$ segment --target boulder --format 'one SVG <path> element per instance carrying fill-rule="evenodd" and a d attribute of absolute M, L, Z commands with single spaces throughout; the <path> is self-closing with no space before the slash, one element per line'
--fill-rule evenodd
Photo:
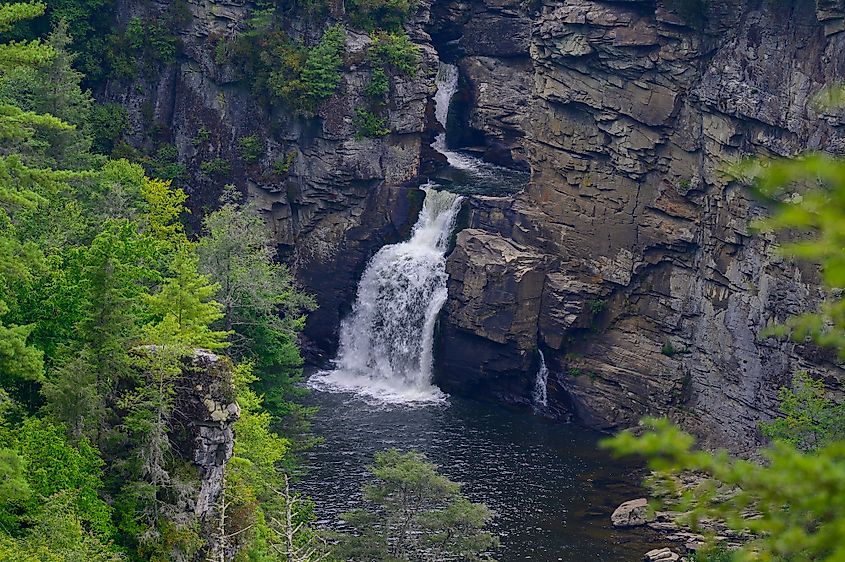
<path fill-rule="evenodd" d="M 648 500 L 645 498 L 637 498 L 639 499 L 630 500 L 623 503 L 615 510 L 611 516 L 611 520 L 614 527 L 633 527 L 646 525 L 649 519 L 648 508 Z"/>
<path fill-rule="evenodd" d="M 658 549 L 654 549 L 648 552 L 644 556 L 644 560 L 647 562 L 676 562 L 680 559 L 680 555 L 667 548 L 662 548 Z"/>

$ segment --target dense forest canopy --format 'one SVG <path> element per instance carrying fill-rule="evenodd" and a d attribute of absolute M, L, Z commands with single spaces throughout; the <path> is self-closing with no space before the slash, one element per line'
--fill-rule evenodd
<path fill-rule="evenodd" d="M 2 394 L 2 556 L 3 560 L 138 559 L 162 560 L 229 545 L 245 552 L 268 552 L 276 537 L 272 522 L 284 508 L 282 467 L 298 444 L 304 421 L 302 408 L 290 402 L 302 362 L 295 343 L 303 313 L 313 306 L 310 298 L 296 290 L 286 269 L 276 263 L 264 221 L 234 193 L 205 218 L 203 232 L 188 236 L 183 225 L 186 195 L 167 180 L 149 178 L 140 164 L 105 157 L 102 137 L 95 142 L 97 127 L 110 124 L 83 85 L 83 70 L 99 63 L 93 56 L 109 38 L 99 35 L 108 19 L 108 3 L 53 2 L 49 8 L 51 31 L 44 39 L 11 39 L 0 46 L 0 134 L 3 142 L 0 151 L 0 363 Z M 230 366 L 218 372 L 240 406 L 234 455 L 226 469 L 224 503 L 238 515 L 227 522 L 215 544 L 203 544 L 203 524 L 188 500 L 198 492 L 200 476 L 176 446 L 180 412 L 177 385 L 197 347 L 217 351 Z M 0 5 L 0 31 L 41 29 L 46 6 L 37 2 Z M 310 505 L 304 501 L 295 517 L 309 519 Z"/>

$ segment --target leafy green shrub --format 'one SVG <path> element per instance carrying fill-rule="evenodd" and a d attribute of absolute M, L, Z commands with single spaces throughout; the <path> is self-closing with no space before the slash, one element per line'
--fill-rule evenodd
<path fill-rule="evenodd" d="M 497 538 L 483 529 L 493 520 L 493 514 L 484 504 L 473 503 L 461 492 L 460 485 L 440 474 L 424 455 L 414 452 L 401 453 L 395 449 L 375 454 L 374 464 L 370 469 L 375 480 L 361 489 L 367 508 L 354 510 L 342 516 L 352 532 L 337 534 L 336 559 L 357 562 L 377 560 L 421 560 L 410 553 L 425 552 L 430 560 L 455 560 L 492 561 L 488 552 L 498 546 Z"/>
<path fill-rule="evenodd" d="M 64 20 L 72 32 L 72 51 L 78 55 L 74 66 L 86 74 L 85 80 L 87 84 L 96 83 L 104 77 L 108 69 L 107 37 L 112 29 L 114 16 L 115 0 L 49 0 L 46 11 L 50 24 L 54 27 Z"/>
<path fill-rule="evenodd" d="M 276 160 L 273 165 L 274 171 L 279 175 L 286 175 L 290 170 L 294 162 L 297 155 L 296 151 L 292 150 L 286 154 L 284 159 Z"/>
<path fill-rule="evenodd" d="M 592 299 L 588 304 L 590 312 L 594 317 L 602 313 L 605 309 L 607 305 L 606 301 L 602 299 Z"/>
<path fill-rule="evenodd" d="M 135 76 L 139 69 L 146 75 L 152 75 L 159 67 L 175 63 L 181 46 L 179 39 L 171 28 L 157 20 L 146 20 L 134 16 L 127 24 L 125 32 L 108 35 L 107 56 L 110 68 L 110 75 L 116 78 L 130 78 Z"/>
<path fill-rule="evenodd" d="M 360 108 L 356 108 L 356 115 L 354 121 L 357 131 L 357 138 L 369 137 L 374 138 L 386 136 L 391 132 L 387 125 L 387 119 L 378 116 L 366 110 Z"/>
<path fill-rule="evenodd" d="M 158 148 L 154 156 L 142 158 L 142 162 L 149 172 L 150 176 L 161 179 L 166 180 L 184 179 L 187 175 L 186 167 L 178 163 L 178 150 L 173 144 L 164 144 Z"/>
<path fill-rule="evenodd" d="M 301 77 L 304 101 L 309 105 L 314 105 L 334 94 L 341 80 L 340 69 L 343 63 L 343 55 L 345 51 L 346 31 L 341 25 L 336 25 L 327 29 L 320 41 L 314 48 L 310 50 L 302 70 Z"/>
<path fill-rule="evenodd" d="M 250 135 L 239 139 L 238 144 L 239 151 L 244 160 L 249 163 L 257 163 L 264 150 L 263 144 L 260 138 L 256 135 Z"/>
<path fill-rule="evenodd" d="M 193 146 L 199 146 L 206 143 L 210 140 L 210 132 L 206 127 L 202 127 L 198 129 L 192 141 Z"/>
<path fill-rule="evenodd" d="M 408 19 L 417 6 L 417 2 L 413 0 L 348 0 L 347 5 L 347 11 L 350 21 L 356 26 L 369 31 L 377 29 L 399 30 Z"/>
<path fill-rule="evenodd" d="M 690 562 L 732 562 L 734 559 L 734 551 L 728 549 L 722 546 L 715 546 L 710 548 L 695 551 L 690 558 Z"/>
<path fill-rule="evenodd" d="M 845 439 L 845 404 L 836 404 L 826 396 L 824 382 L 811 378 L 807 372 L 799 372 L 794 375 L 793 388 L 782 387 L 779 392 L 781 418 L 760 425 L 763 434 L 770 439 L 786 442 L 803 451 L 811 451 L 835 441 Z"/>
<path fill-rule="evenodd" d="M 320 103 L 335 93 L 342 77 L 343 55 L 345 51 L 345 30 L 340 24 L 328 28 L 318 44 L 310 49 L 292 39 L 282 31 L 271 27 L 270 23 L 264 22 L 232 41 L 219 43 L 215 49 L 217 62 L 221 64 L 229 62 L 241 70 L 243 77 L 251 80 L 253 92 L 267 103 L 283 105 L 307 115 L 312 114 Z"/>
<path fill-rule="evenodd" d="M 373 64 L 383 67 L 391 66 L 404 75 L 412 77 L 416 74 L 420 59 L 419 47 L 411 41 L 406 33 L 393 33 L 381 32 L 372 35 L 373 43 L 369 46 L 368 55 Z"/>
<path fill-rule="evenodd" d="M 377 101 L 382 101 L 389 90 L 389 80 L 387 75 L 383 68 L 379 67 L 373 70 L 370 80 L 364 91 L 365 95 L 372 100 Z"/>
<path fill-rule="evenodd" d="M 677 351 L 674 347 L 671 342 L 667 341 L 663 345 L 661 349 L 661 353 L 666 356 L 671 357 L 675 355 Z"/>
<path fill-rule="evenodd" d="M 126 39 L 130 48 L 144 55 L 145 60 L 167 65 L 175 62 L 179 47 L 178 38 L 164 25 L 157 21 L 145 21 L 135 16 L 128 23 L 125 33 Z"/>
<path fill-rule="evenodd" d="M 231 165 L 227 160 L 220 158 L 214 158 L 214 159 L 200 163 L 200 168 L 203 173 L 209 176 L 222 175 L 229 175 L 231 172 Z"/>

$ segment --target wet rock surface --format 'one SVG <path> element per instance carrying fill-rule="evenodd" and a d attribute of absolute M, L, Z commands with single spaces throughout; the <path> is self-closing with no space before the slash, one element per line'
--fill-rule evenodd
<path fill-rule="evenodd" d="M 254 96 L 248 79 L 215 58 L 215 45 L 245 31 L 255 3 L 241 0 L 191 0 L 187 5 L 191 16 L 178 34 L 182 47 L 178 62 L 152 77 L 141 76 L 129 82 L 109 82 L 99 97 L 127 108 L 131 128 L 127 139 L 133 146 L 153 152 L 165 144 L 176 148 L 176 164 L 184 167 L 186 175 L 180 182 L 189 194 L 194 220 L 199 221 L 204 211 L 215 206 L 225 184 L 233 184 L 250 199 L 270 223 L 281 256 L 307 291 L 314 293 L 321 309 L 310 317 L 306 331 L 316 355 L 331 354 L 336 344 L 338 317 L 354 298 L 356 282 L 369 258 L 383 245 L 396 242 L 407 236 L 421 205 L 422 194 L 413 188 L 401 189 L 417 178 L 424 149 L 430 142 L 429 115 L 438 58 L 419 22 L 409 24 L 409 34 L 420 46 L 420 65 L 414 77 L 392 72 L 386 112 L 389 135 L 381 138 L 360 138 L 354 123 L 357 108 L 366 107 L 364 89 L 371 75 L 365 52 L 372 39 L 361 31 L 348 30 L 342 80 L 337 93 L 320 107 L 315 117 L 304 117 L 282 107 L 271 107 Z M 143 3 L 119 1 L 117 25 L 123 25 L 133 17 L 154 18 L 168 10 L 170 1 Z M 282 21 L 290 37 L 314 44 L 324 28 L 301 19 L 285 17 Z M 260 139 L 263 151 L 255 161 L 246 161 L 239 147 L 239 140 L 254 135 Z M 202 164 L 219 160 L 230 168 L 224 173 L 203 173 Z M 416 19 L 427 21 L 428 3 L 420 3 Z M 144 133 L 157 130 L 155 139 Z"/>

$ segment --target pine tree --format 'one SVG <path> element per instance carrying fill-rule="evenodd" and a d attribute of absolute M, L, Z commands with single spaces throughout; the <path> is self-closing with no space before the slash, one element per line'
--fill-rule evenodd
<path fill-rule="evenodd" d="M 218 290 L 218 286 L 211 283 L 207 276 L 199 274 L 197 270 L 198 259 L 190 246 L 186 243 L 176 252 L 170 265 L 171 277 L 166 279 L 159 292 L 147 298 L 147 303 L 151 316 L 155 319 L 147 328 L 148 337 L 152 343 L 167 345 L 177 345 L 187 348 L 199 347 L 209 349 L 218 349 L 226 346 L 228 332 L 211 330 L 210 325 L 222 317 L 221 307 L 213 298 Z"/>

